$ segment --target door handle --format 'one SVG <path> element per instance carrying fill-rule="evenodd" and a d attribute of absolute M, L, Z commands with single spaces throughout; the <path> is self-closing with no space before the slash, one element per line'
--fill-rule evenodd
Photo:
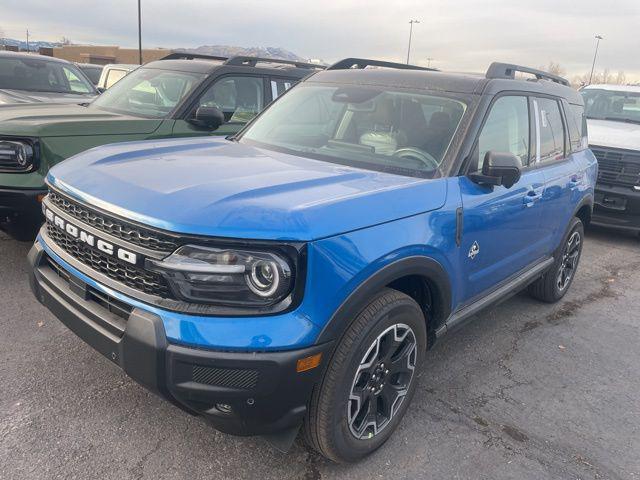
<path fill-rule="evenodd" d="M 578 187 L 582 182 L 582 180 L 581 175 L 575 174 L 573 175 L 572 175 L 569 181 L 569 186 L 572 190 Z"/>
<path fill-rule="evenodd" d="M 537 201 L 541 199 L 543 194 L 543 190 L 541 189 L 532 189 L 527 192 L 523 199 L 523 203 L 526 207 L 530 207 L 534 205 Z"/>

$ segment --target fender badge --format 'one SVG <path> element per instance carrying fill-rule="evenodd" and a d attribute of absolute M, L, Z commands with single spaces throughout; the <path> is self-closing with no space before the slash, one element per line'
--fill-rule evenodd
<path fill-rule="evenodd" d="M 479 243 L 476 241 L 475 240 L 471 247 L 468 254 L 468 257 L 473 260 L 478 254 L 480 250 Z"/>

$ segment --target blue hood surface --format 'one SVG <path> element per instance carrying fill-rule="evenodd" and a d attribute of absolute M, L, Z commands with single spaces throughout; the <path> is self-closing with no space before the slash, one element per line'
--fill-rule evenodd
<path fill-rule="evenodd" d="M 53 186 L 75 198 L 131 220 L 175 232 L 221 237 L 270 240 L 314 240 L 386 222 L 439 208 L 445 203 L 446 182 L 442 180 L 427 180 L 359 169 L 253 147 L 221 139 L 202 137 L 196 138 L 122 143 L 103 146 L 86 151 L 54 167 L 47 177 Z"/>

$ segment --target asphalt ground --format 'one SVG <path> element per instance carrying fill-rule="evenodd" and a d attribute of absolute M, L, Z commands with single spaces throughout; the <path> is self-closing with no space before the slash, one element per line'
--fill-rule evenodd
<path fill-rule="evenodd" d="M 441 341 L 427 354 L 427 364 L 409 412 L 390 441 L 365 461 L 352 465 L 334 465 L 310 451 L 298 440 L 289 454 L 278 453 L 259 438 L 237 438 L 217 432 L 201 419 L 191 417 L 143 389 L 71 333 L 32 297 L 26 280 L 28 243 L 16 242 L 0 232 L 0 479 L 137 479 L 379 479 L 640 479 L 640 241 L 634 237 L 602 230 L 589 230 L 580 268 L 571 290 L 561 303 L 547 306 L 521 294 L 478 315 L 475 321 Z"/>

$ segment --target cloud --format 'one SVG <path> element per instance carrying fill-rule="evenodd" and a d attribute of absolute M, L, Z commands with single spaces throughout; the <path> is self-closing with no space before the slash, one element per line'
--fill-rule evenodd
<path fill-rule="evenodd" d="M 143 0 L 143 41 L 145 46 L 186 47 L 207 44 L 227 44 L 243 46 L 282 46 L 305 57 L 322 58 L 331 61 L 347 56 L 365 56 L 401 61 L 406 57 L 409 18 L 416 18 L 422 22 L 414 27 L 412 61 L 423 64 L 431 57 L 438 68 L 457 70 L 483 70 L 493 60 L 509 61 L 534 66 L 557 62 L 571 75 L 584 73 L 590 68 L 595 44 L 594 36 L 597 32 L 605 37 L 599 53 L 598 69 L 625 70 L 628 76 L 640 78 L 640 36 L 637 32 L 640 21 L 640 0 L 619 0 L 612 2 L 597 0 L 486 0 L 422 1 L 406 0 L 333 0 L 317 1 L 275 0 L 265 1 L 249 0 L 223 1 L 185 0 L 174 2 Z M 53 40 L 66 36 L 79 43 L 137 45 L 137 8 L 134 0 L 112 0 L 107 2 L 23 0 L 5 0 L 0 26 L 9 37 L 23 36 L 28 25 L 34 39 Z"/>

